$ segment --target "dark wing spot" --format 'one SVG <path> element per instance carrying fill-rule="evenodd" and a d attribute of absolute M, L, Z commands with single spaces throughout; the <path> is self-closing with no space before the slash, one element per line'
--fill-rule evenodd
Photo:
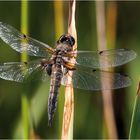
<path fill-rule="evenodd" d="M 91 71 L 96 72 L 96 70 L 94 69 Z"/>
<path fill-rule="evenodd" d="M 27 37 L 24 33 L 23 36 L 25 40 Z"/>
<path fill-rule="evenodd" d="M 23 63 L 26 65 L 29 63 L 25 62 Z"/>
<path fill-rule="evenodd" d="M 123 74 L 123 76 L 128 77 L 128 75 L 127 74 Z"/>
<path fill-rule="evenodd" d="M 103 52 L 104 51 L 99 51 L 99 55 L 101 55 Z"/>

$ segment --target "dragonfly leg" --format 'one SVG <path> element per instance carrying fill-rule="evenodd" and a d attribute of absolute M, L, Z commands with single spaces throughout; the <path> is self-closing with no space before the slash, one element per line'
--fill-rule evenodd
<path fill-rule="evenodd" d="M 65 60 L 64 65 L 68 70 L 76 70 L 75 64 L 68 62 L 67 63 Z"/>
<path fill-rule="evenodd" d="M 52 72 L 52 64 L 48 64 L 45 68 L 47 72 L 48 75 L 50 76 Z"/>
<path fill-rule="evenodd" d="M 43 60 L 42 59 L 41 64 L 47 72 L 48 75 L 50 76 L 52 72 L 52 66 L 54 63 L 55 62 L 51 59 L 49 60 Z"/>

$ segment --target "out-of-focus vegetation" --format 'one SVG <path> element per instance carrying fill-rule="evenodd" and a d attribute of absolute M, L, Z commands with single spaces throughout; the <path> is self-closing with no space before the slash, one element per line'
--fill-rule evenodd
<path fill-rule="evenodd" d="M 117 126 L 118 136 L 120 138 L 128 138 L 129 131 L 133 106 L 136 92 L 137 84 L 139 79 L 140 71 L 139 63 L 140 41 L 140 2 L 117 2 L 117 20 L 116 27 L 117 25 L 116 34 L 116 48 L 127 48 L 132 49 L 136 51 L 138 56 L 134 61 L 124 66 L 117 68 L 116 70 L 124 73 L 129 74 L 132 79 L 132 84 L 130 87 L 123 89 L 115 90 L 113 96 L 115 116 Z M 75 89 L 75 101 L 74 124 L 74 138 L 107 138 L 107 132 L 103 116 L 102 101 L 102 97 L 101 92 L 90 91 L 86 91 Z M 20 121 L 21 117 L 21 94 L 23 88 L 21 84 L 7 81 L 0 79 L 0 138 L 22 138 Z M 56 112 L 52 127 L 48 127 L 47 118 L 47 101 L 49 90 L 49 83 L 44 83 L 40 84 L 37 80 L 37 82 L 30 83 L 28 87 L 29 98 L 31 103 L 31 110 L 36 130 L 35 129 L 36 134 L 40 136 L 40 138 L 60 138 L 61 134 L 62 122 L 61 124 L 62 118 L 59 118 L 59 113 L 63 111 L 63 107 Z M 40 2 L 34 1 L 29 1 L 29 36 L 46 43 L 54 48 L 55 44 L 55 22 L 54 5 L 53 1 L 44 1 Z M 97 50 L 96 16 L 95 13 L 95 2 L 92 1 L 88 2 L 83 2 L 77 1 L 76 16 L 76 20 L 78 39 L 78 50 Z M 21 4 L 19 1 L 11 2 L 5 1 L 0 1 L 0 21 L 5 22 L 11 25 L 20 30 L 21 19 L 20 14 L 21 9 Z M 0 39 L 0 45 L 1 49 L 0 54 L 0 62 L 20 61 L 20 55 L 9 47 L 3 42 Z M 68 2 L 65 1 L 63 4 L 64 19 L 64 33 L 67 33 L 68 13 Z M 60 97 L 64 96 L 64 91 L 62 87 L 60 90 Z M 64 98 L 59 98 L 59 103 L 64 104 Z M 106 6 L 108 5 L 108 2 L 105 2 Z M 33 57 L 28 59 L 34 59 Z M 139 136 L 136 138 L 140 138 Z"/>

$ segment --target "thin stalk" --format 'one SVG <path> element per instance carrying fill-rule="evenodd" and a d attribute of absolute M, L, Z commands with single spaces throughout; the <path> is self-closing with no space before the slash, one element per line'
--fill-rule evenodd
<path fill-rule="evenodd" d="M 137 103 L 138 96 L 137 94 L 135 98 L 134 105 L 132 115 L 130 127 L 128 140 L 129 139 L 130 140 L 131 138 L 132 131 L 134 120 L 135 114 Z"/>
<path fill-rule="evenodd" d="M 54 17 L 55 21 L 54 19 L 55 23 L 55 40 L 57 41 L 59 37 L 63 34 L 64 34 L 64 22 L 63 7 L 63 1 L 60 0 L 60 1 L 55 0 L 54 3 Z M 60 129 L 58 130 L 59 136 L 60 138 L 61 132 L 61 127 L 62 129 L 61 125 L 62 119 L 62 114 L 61 112 L 63 111 L 61 111 L 63 107 L 61 106 L 63 106 L 63 102 L 62 101 L 64 101 L 64 95 L 60 93 L 59 98 L 60 100 L 61 98 L 61 102 L 58 102 L 58 111 L 59 115 L 58 118 L 59 116 L 57 123 Z M 61 91 L 63 90 L 64 91 L 62 87 L 61 88 L 62 89 Z"/>
<path fill-rule="evenodd" d="M 22 104 L 22 127 L 23 127 L 22 131 L 23 129 L 22 134 L 22 138 L 24 139 L 28 139 L 29 137 L 29 117 L 28 119 L 29 105 L 28 100 L 25 94 L 23 93 L 26 91 L 23 91 L 21 100 Z"/>
<path fill-rule="evenodd" d="M 138 100 L 140 93 L 140 80 L 138 86 L 136 93 L 136 95 L 134 103 L 132 115 L 130 127 L 128 140 L 129 139 L 130 140 L 131 139 L 132 131 L 134 126 L 135 116 L 137 115 L 136 112 L 136 111 Z"/>
<path fill-rule="evenodd" d="M 74 121 L 73 123 L 74 117 L 74 93 L 72 84 L 72 80 L 71 76 L 69 76 L 70 75 L 72 75 L 72 71 L 71 73 L 69 73 L 68 77 L 68 82 L 67 84 L 71 86 L 66 86 L 65 91 L 65 101 L 64 108 L 63 121 L 62 134 L 61 139 L 73 139 L 73 125 Z M 76 1 L 74 0 L 70 0 L 69 3 L 69 14 L 68 29 L 68 33 L 72 35 L 75 39 L 76 42 L 73 48 L 74 49 L 78 48 L 77 47 L 77 35 L 75 23 L 75 17 Z"/>
<path fill-rule="evenodd" d="M 60 1 L 55 0 L 54 3 L 54 11 L 55 25 L 55 38 L 57 41 L 61 34 L 62 35 L 64 32 L 64 22 L 63 7 L 63 1 L 60 0 Z"/>
<path fill-rule="evenodd" d="M 117 25 L 116 27 L 117 19 L 117 3 L 114 1 L 110 1 L 109 3 L 108 1 L 107 8 L 107 20 L 106 24 L 107 22 L 106 26 L 107 30 L 106 29 L 107 39 L 107 46 L 110 50 L 111 49 L 115 48 L 116 38 L 116 29 Z"/>
<path fill-rule="evenodd" d="M 26 94 L 26 90 L 24 87 L 22 94 L 21 100 L 22 112 L 22 121 L 23 127 L 22 138 L 25 139 L 29 139 L 29 102 Z M 28 34 L 28 0 L 21 0 L 21 32 L 25 34 Z M 21 62 L 26 62 L 28 61 L 28 57 L 26 52 L 25 52 L 21 54 Z"/>
<path fill-rule="evenodd" d="M 103 104 L 104 116 L 107 129 L 109 138 L 116 138 L 117 140 L 117 133 L 115 121 L 113 105 L 112 96 L 112 90 L 102 90 L 103 96 L 102 94 L 103 100 Z M 106 44 L 107 44 L 106 32 L 105 25 L 105 11 L 104 6 L 105 8 L 104 1 L 96 1 L 96 13 L 97 29 L 98 46 L 98 50 L 103 51 L 101 50 L 106 50 L 107 48 Z M 106 81 L 105 80 L 101 74 L 101 82 L 103 87 L 105 87 L 106 84 L 111 84 L 114 82 L 109 79 L 110 80 Z M 109 70 L 107 69 L 106 69 L 104 70 Z"/>
<path fill-rule="evenodd" d="M 21 32 L 25 34 L 28 34 L 28 0 L 21 0 Z M 22 63 L 23 61 L 27 61 L 28 60 L 28 56 L 26 52 L 25 52 L 21 54 L 21 59 Z"/>

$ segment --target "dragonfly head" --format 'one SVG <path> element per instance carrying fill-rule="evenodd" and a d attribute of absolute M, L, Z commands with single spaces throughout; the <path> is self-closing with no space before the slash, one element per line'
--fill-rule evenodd
<path fill-rule="evenodd" d="M 65 43 L 72 47 L 75 43 L 75 39 L 69 34 L 64 34 L 66 35 L 62 35 L 57 42 L 57 44 L 64 43 Z"/>

